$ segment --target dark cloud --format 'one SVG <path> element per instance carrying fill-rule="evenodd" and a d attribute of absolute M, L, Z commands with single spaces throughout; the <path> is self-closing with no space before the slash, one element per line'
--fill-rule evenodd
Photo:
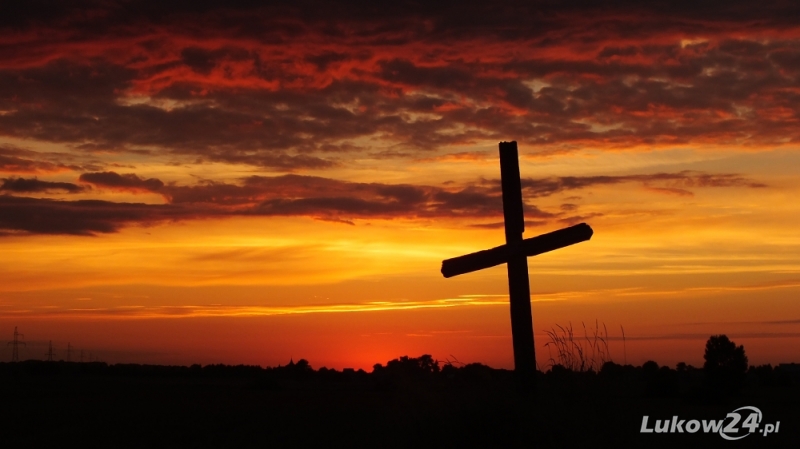
<path fill-rule="evenodd" d="M 648 190 L 681 195 L 693 195 L 689 188 L 728 187 L 761 188 L 766 187 L 766 184 L 755 181 L 738 174 L 713 174 L 691 171 L 682 171 L 677 173 L 661 173 L 642 175 L 610 176 L 566 177 L 543 178 L 539 179 L 524 178 L 520 181 L 526 196 L 537 197 L 549 196 L 561 192 L 605 185 L 612 185 L 633 182 L 640 183 Z"/>
<path fill-rule="evenodd" d="M 85 173 L 80 175 L 79 181 L 91 184 L 100 187 L 107 187 L 118 190 L 139 191 L 147 191 L 156 192 L 165 186 L 163 182 L 155 178 L 145 179 L 141 178 L 134 174 L 118 174 L 115 172 L 99 172 L 97 173 Z"/>
<path fill-rule="evenodd" d="M 407 204 L 397 201 L 368 200 L 348 197 L 318 197 L 314 198 L 288 199 L 271 199 L 260 203 L 252 213 L 258 215 L 298 215 L 325 216 L 329 215 L 351 217 L 377 217 L 384 218 L 394 216 L 401 216 L 408 217 L 410 212 Z"/>
<path fill-rule="evenodd" d="M 29 173 L 48 172 L 59 171 L 59 165 L 43 161 L 36 161 L 15 156 L 11 156 L 0 154 L 0 171 L 12 173 Z"/>
<path fill-rule="evenodd" d="M 305 57 L 305 60 L 315 65 L 318 71 L 325 71 L 331 64 L 348 60 L 352 57 L 346 53 L 332 52 L 324 52 L 317 54 L 309 55 Z"/>
<path fill-rule="evenodd" d="M 502 218 L 502 201 L 498 180 L 486 180 L 466 186 L 449 183 L 445 187 L 407 184 L 359 183 L 307 175 L 251 176 L 241 179 L 239 184 L 206 181 L 190 186 L 168 185 L 155 178 L 145 179 L 137 175 L 101 172 L 81 174 L 80 181 L 102 188 L 127 191 L 153 192 L 162 195 L 169 204 L 157 205 L 118 203 L 99 201 L 59 201 L 3 196 L 0 207 L 0 232 L 56 233 L 89 235 L 116 231 L 122 227 L 134 224 L 148 225 L 168 220 L 184 220 L 208 217 L 251 216 L 304 216 L 321 220 L 353 224 L 355 219 L 435 219 L 468 218 L 479 221 L 471 226 L 489 228 L 502 227 L 502 221 L 480 222 Z M 695 172 L 681 172 L 646 175 L 571 177 L 522 180 L 525 199 L 524 212 L 531 228 L 551 222 L 573 224 L 604 215 L 598 212 L 572 216 L 579 206 L 566 202 L 556 211 L 543 210 L 530 202 L 531 198 L 551 196 L 565 191 L 630 182 L 641 183 L 646 191 L 680 190 L 684 187 L 737 187 L 758 188 L 764 185 L 735 174 L 711 174 Z M 59 188 L 63 190 L 79 186 L 67 183 L 54 183 L 35 180 L 23 180 L 31 191 L 41 192 Z M 20 192 L 24 183 L 16 180 L 4 180 L 3 190 Z M 56 221 L 46 217 L 59 217 Z"/>
<path fill-rule="evenodd" d="M 319 105 L 315 111 L 275 111 L 267 116 L 268 110 L 236 110 L 239 105 L 235 100 L 230 107 L 222 107 L 212 98 L 202 103 L 167 109 L 141 104 L 119 104 L 119 92 L 130 89 L 135 73 L 122 67 L 105 64 L 74 63 L 60 60 L 43 66 L 17 71 L 0 71 L 0 110 L 7 109 L 14 113 L 0 115 L 0 133 L 14 137 L 73 144 L 82 149 L 136 149 L 140 147 L 161 147 L 177 154 L 197 156 L 204 160 L 246 164 L 290 171 L 305 168 L 324 168 L 336 165 L 335 161 L 305 153 L 317 146 L 311 137 L 319 137 L 319 143 L 328 143 L 329 137 L 325 135 L 329 125 L 315 120 L 304 120 L 300 115 L 313 116 L 324 121 L 326 115 L 334 116 L 341 111 L 326 105 Z M 183 98 L 171 98 L 163 94 L 159 99 L 165 101 L 183 101 Z M 3 162 L 24 167 L 24 162 L 14 159 Z M 353 137 L 366 133 L 363 127 Z M 185 101 L 196 101 L 195 97 Z"/>
<path fill-rule="evenodd" d="M 605 215 L 602 213 L 589 213 L 589 214 L 570 216 L 559 218 L 558 222 L 566 226 L 570 226 L 584 222 L 588 221 L 595 217 L 601 217 Z"/>
<path fill-rule="evenodd" d="M 386 34 L 378 42 L 386 44 L 424 36 L 463 38 L 471 31 L 491 36 L 499 40 L 536 36 L 551 32 L 555 25 L 573 19 L 583 26 L 587 21 L 607 23 L 606 31 L 635 36 L 652 30 L 653 26 L 676 29 L 681 26 L 684 31 L 702 30 L 702 21 L 737 22 L 744 28 L 792 26 L 800 10 L 793 2 L 770 0 L 760 2 L 756 8 L 746 0 L 696 2 L 682 1 L 651 3 L 628 0 L 617 1 L 612 4 L 584 1 L 567 2 L 511 0 L 501 7 L 474 0 L 460 1 L 447 0 L 429 4 L 406 0 L 379 4 L 357 0 L 330 2 L 308 0 L 261 2 L 249 0 L 220 0 L 196 2 L 181 1 L 165 2 L 156 0 L 118 1 L 79 0 L 53 5 L 43 0 L 6 0 L 0 9 L 0 26 L 12 29 L 45 25 L 76 27 L 84 24 L 84 33 L 107 32 L 146 22 L 155 25 L 179 22 L 183 28 L 192 29 L 197 33 L 213 31 L 224 26 L 240 35 L 250 35 L 266 40 L 295 37 L 311 26 L 319 28 L 332 39 L 353 34 L 353 24 L 361 24 L 360 35 L 376 39 L 379 34 Z M 580 37 L 590 43 L 593 36 L 584 29 Z M 524 26 L 511 26 L 525 17 Z"/>
<path fill-rule="evenodd" d="M 20 178 L 1 178 L 0 191 L 19 193 L 35 193 L 59 191 L 70 193 L 78 193 L 87 189 L 85 187 L 70 183 L 64 182 L 56 182 L 42 181 L 35 178 L 30 179 Z"/>
<path fill-rule="evenodd" d="M 352 221 L 343 219 L 336 218 L 322 217 L 317 217 L 314 219 L 321 221 L 331 222 L 345 224 L 353 226 L 356 224 Z"/>
<path fill-rule="evenodd" d="M 60 162 L 57 160 L 68 160 L 72 158 L 69 155 L 56 153 L 54 154 L 44 154 L 11 146 L 0 145 L 0 172 L 17 174 L 54 172 L 76 170 L 81 170 L 92 165 L 91 164 L 81 165 Z"/>
<path fill-rule="evenodd" d="M 228 48 L 224 47 L 212 51 L 196 47 L 186 47 L 181 52 L 181 56 L 182 62 L 190 67 L 197 72 L 208 75 L 220 62 L 227 59 L 236 61 L 247 60 L 252 57 L 248 52 L 240 48 L 230 47 Z"/>
<path fill-rule="evenodd" d="M 645 188 L 651 191 L 670 195 L 683 196 L 694 196 L 693 192 L 685 189 L 672 187 L 658 187 L 646 186 Z"/>
<path fill-rule="evenodd" d="M 470 224 L 469 226 L 474 228 L 489 229 L 503 229 L 505 225 L 504 222 L 491 222 L 493 223 L 488 223 Z M 525 220 L 524 224 L 526 229 L 528 229 L 543 226 L 549 223 L 549 221 L 543 220 L 536 221 L 530 220 Z"/>
<path fill-rule="evenodd" d="M 570 203 L 565 203 L 561 205 L 560 208 L 563 211 L 573 211 L 578 209 L 579 207 L 578 205 Z"/>
<path fill-rule="evenodd" d="M 0 195 L 0 230 L 11 233 L 5 235 L 30 234 L 57 234 L 90 235 L 115 232 L 124 226 L 135 225 L 149 225 L 168 220 L 193 218 L 197 215 L 170 205 L 154 205 L 110 202 L 94 200 L 64 201 L 17 197 L 6 195 Z"/>
<path fill-rule="evenodd" d="M 253 176 L 243 179 L 241 185 L 211 182 L 193 186 L 166 186 L 160 191 L 174 204 L 212 204 L 224 207 L 232 207 L 235 213 L 254 215 L 299 215 L 334 220 L 358 218 L 403 218 L 467 216 L 471 217 L 496 216 L 502 213 L 498 194 L 488 189 L 465 188 L 460 190 L 447 191 L 439 187 L 372 183 L 357 183 L 312 176 L 293 175 L 271 177 Z"/>

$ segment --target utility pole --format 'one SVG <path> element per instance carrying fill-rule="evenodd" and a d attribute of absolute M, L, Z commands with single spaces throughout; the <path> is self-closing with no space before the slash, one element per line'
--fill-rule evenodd
<path fill-rule="evenodd" d="M 19 333 L 15 325 L 14 334 L 14 338 L 12 342 L 8 342 L 8 345 L 12 345 L 12 362 L 19 362 L 19 352 L 18 347 L 21 343 L 21 345 L 26 346 L 25 342 L 19 340 L 19 337 L 24 337 L 24 335 Z"/>
<path fill-rule="evenodd" d="M 67 357 L 67 362 L 70 362 L 71 360 L 71 354 L 72 350 L 71 347 L 71 343 L 68 342 Z"/>

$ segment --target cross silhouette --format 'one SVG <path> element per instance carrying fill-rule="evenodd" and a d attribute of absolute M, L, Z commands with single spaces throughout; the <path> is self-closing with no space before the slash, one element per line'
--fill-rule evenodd
<path fill-rule="evenodd" d="M 442 261 L 441 273 L 447 278 L 506 263 L 507 265 L 515 371 L 518 380 L 529 387 L 533 385 L 536 368 L 527 260 L 527 256 L 533 256 L 584 241 L 589 240 L 593 233 L 591 227 L 583 223 L 528 239 L 523 239 L 524 223 L 522 193 L 517 146 L 517 141 L 499 143 L 502 195 L 506 244 L 490 249 Z"/>

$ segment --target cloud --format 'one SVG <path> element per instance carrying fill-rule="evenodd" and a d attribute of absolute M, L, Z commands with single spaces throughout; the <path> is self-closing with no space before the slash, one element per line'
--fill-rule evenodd
<path fill-rule="evenodd" d="M 469 226 L 474 228 L 487 229 L 503 229 L 506 223 L 502 222 L 491 222 L 493 223 L 488 223 L 470 224 Z M 531 228 L 547 225 L 549 221 L 543 220 L 535 221 L 529 220 L 525 220 L 524 224 L 526 229 Z"/>
<path fill-rule="evenodd" d="M 244 179 L 243 189 L 261 200 L 248 213 L 259 215 L 302 215 L 326 218 L 409 218 L 466 216 L 470 217 L 497 216 L 501 211 L 498 194 L 484 189 L 466 188 L 447 190 L 438 187 L 405 184 L 393 185 L 378 183 L 357 183 L 310 176 L 286 175 L 271 178 L 255 176 Z"/>
<path fill-rule="evenodd" d="M 797 77 L 800 72 L 800 27 L 791 19 L 799 8 L 789 2 L 766 2 L 755 9 L 742 2 L 718 2 L 712 8 L 686 4 L 653 6 L 633 2 L 605 7 L 513 2 L 499 8 L 481 2 L 446 3 L 433 7 L 404 2 L 372 9 L 359 2 L 338 2 L 336 7 L 309 0 L 295 7 L 277 4 L 204 2 L 198 5 L 145 1 L 119 8 L 112 3 L 87 1 L 40 11 L 34 6 L 4 6 L 0 28 L 0 135 L 120 151 L 151 149 L 192 160 L 241 163 L 282 172 L 320 170 L 348 163 L 351 154 L 395 154 L 422 161 L 435 160 L 432 150 L 513 138 L 545 154 L 567 153 L 585 148 L 618 150 L 684 145 L 709 145 L 759 148 L 799 142 Z M 0 161 L 23 170 L 25 161 Z M 463 158 L 481 156 L 462 151 Z"/>
<path fill-rule="evenodd" d="M 496 192 L 469 187 L 447 191 L 437 187 L 372 183 L 357 183 L 312 176 L 290 175 L 271 177 L 252 176 L 243 179 L 239 185 L 216 182 L 206 182 L 191 186 L 166 185 L 158 179 L 144 179 L 134 174 L 119 174 L 112 172 L 86 173 L 79 179 L 95 186 L 117 190 L 154 192 L 162 195 L 170 204 L 158 205 L 119 203 L 91 200 L 63 201 L 5 196 L 0 196 L 0 230 L 29 233 L 90 235 L 115 232 L 124 226 L 136 224 L 149 225 L 168 220 L 183 220 L 207 217 L 244 216 L 302 216 L 351 224 L 354 218 L 367 219 L 474 217 L 496 217 L 502 215 L 499 197 Z M 548 215 L 532 206 L 531 210 L 543 215 Z M 58 216 L 58 220 L 45 219 Z"/>
<path fill-rule="evenodd" d="M 766 184 L 753 180 L 739 174 L 711 174 L 694 171 L 682 171 L 675 173 L 663 173 L 619 176 L 556 177 L 535 179 L 529 178 L 522 178 L 521 183 L 525 195 L 535 197 L 549 196 L 562 192 L 606 185 L 613 185 L 632 182 L 639 183 L 647 190 L 684 196 L 689 196 L 693 193 L 686 188 L 715 188 L 724 187 L 765 188 Z M 664 184 L 659 186 L 653 184 Z"/>
<path fill-rule="evenodd" d="M 14 156 L 11 156 L 0 154 L 0 171 L 12 173 L 28 173 L 51 172 L 59 171 L 59 166 L 50 162 L 35 161 Z"/>
<path fill-rule="evenodd" d="M 290 174 L 270 177 L 252 176 L 241 178 L 238 184 L 210 181 L 204 181 L 194 185 L 167 184 L 156 178 L 145 179 L 133 173 L 91 172 L 80 175 L 79 181 L 101 188 L 122 191 L 155 193 L 163 196 L 167 204 L 153 205 L 91 201 L 59 201 L 1 196 L 0 213 L 10 218 L 0 220 L 0 230 L 34 233 L 57 233 L 87 235 L 115 232 L 124 226 L 135 224 L 149 225 L 168 220 L 184 220 L 207 217 L 246 216 L 303 216 L 326 221 L 354 224 L 355 219 L 437 219 L 468 218 L 478 220 L 495 220 L 503 216 L 499 180 L 482 180 L 478 183 L 465 185 L 450 183 L 440 186 L 351 182 L 316 176 Z M 683 191 L 683 187 L 700 188 L 763 188 L 763 184 L 736 174 L 712 174 L 685 171 L 642 175 L 574 177 L 523 179 L 522 184 L 525 199 L 524 212 L 531 228 L 555 221 L 569 225 L 604 215 L 598 212 L 572 215 L 579 207 L 571 203 L 562 204 L 556 211 L 543 210 L 531 203 L 531 199 L 552 196 L 563 192 L 599 186 L 626 183 L 640 183 L 646 191 Z M 74 193 L 84 188 L 74 184 L 8 178 L 0 189 L 12 192 L 41 192 L 59 189 Z M 469 225 L 475 227 L 502 228 L 502 220 Z M 46 220 L 41 217 L 59 216 L 59 220 Z"/>
<path fill-rule="evenodd" d="M 240 214 L 274 216 L 308 216 L 320 219 L 351 222 L 353 218 L 369 219 L 418 218 L 450 218 L 461 217 L 478 218 L 502 216 L 502 204 L 500 193 L 494 189 L 476 186 L 451 186 L 447 188 L 424 185 L 369 183 L 358 183 L 313 176 L 291 174 L 272 177 L 252 176 L 243 179 L 241 185 L 210 182 L 193 186 L 165 186 L 161 192 L 174 204 L 213 204 L 228 207 Z M 532 218 L 553 218 L 553 214 L 543 211 L 532 205 L 526 205 L 526 214 Z"/>
<path fill-rule="evenodd" d="M 117 232 L 122 227 L 132 225 L 150 225 L 173 219 L 187 219 L 197 215 L 171 205 L 153 205 L 129 203 L 117 203 L 94 200 L 64 201 L 18 197 L 0 194 L 0 230 L 8 232 L 7 235 L 50 234 L 92 235 Z"/>
<path fill-rule="evenodd" d="M 64 182 L 54 182 L 42 181 L 35 178 L 30 179 L 18 178 L 1 178 L 2 184 L 0 187 L 0 191 L 19 193 L 28 193 L 43 192 L 62 191 L 68 193 L 78 193 L 87 189 L 85 187 L 70 183 Z"/>
<path fill-rule="evenodd" d="M 157 193 L 165 198 L 164 208 L 103 205 L 109 219 L 82 220 L 92 207 L 74 202 L 33 202 L 24 207 L 72 213 L 76 224 L 65 233 L 110 233 L 129 224 L 212 215 L 294 215 L 347 223 L 374 218 L 476 218 L 475 226 L 496 226 L 501 215 L 498 182 L 429 186 L 331 180 L 331 169 L 348 169 L 362 159 L 406 159 L 420 164 L 484 160 L 490 154 L 473 148 L 513 138 L 521 143 L 522 157 L 547 157 L 583 151 L 634 151 L 681 147 L 761 150 L 800 143 L 800 96 L 796 82 L 800 73 L 800 7 L 789 2 L 765 1 L 754 7 L 740 0 L 707 4 L 627 2 L 611 5 L 571 4 L 513 1 L 501 8 L 478 1 L 447 2 L 428 5 L 404 1 L 378 6 L 350 0 L 331 5 L 315 0 L 291 4 L 248 2 L 167 2 L 150 0 L 121 4 L 83 0 L 55 5 L 33 0 L 0 4 L 0 140 L 31 142 L 31 148 L 65 147 L 70 153 L 45 153 L 0 144 L 0 169 L 5 177 L 3 192 L 74 192 L 79 184 L 32 181 L 18 176 L 66 171 L 82 172 L 78 181 L 105 190 Z M 569 206 L 551 211 L 534 207 L 535 199 L 594 187 L 633 184 L 653 193 L 687 196 L 702 188 L 759 188 L 765 185 L 744 175 L 681 172 L 614 176 L 558 177 L 522 180 L 530 222 L 572 221 L 586 215 Z M 178 185 L 123 172 L 134 161 L 193 165 L 219 161 L 277 175 Z M 2 232 L 34 232 L 35 224 L 7 219 Z M 7 195 L 2 208 L 23 207 Z"/>
<path fill-rule="evenodd" d="M 134 174 L 124 174 L 120 175 L 115 172 L 99 172 L 97 173 L 85 173 L 80 175 L 79 181 L 101 187 L 107 187 L 118 190 L 137 192 L 155 192 L 164 187 L 164 183 L 156 178 L 145 179 L 141 178 Z"/>
<path fill-rule="evenodd" d="M 563 224 L 566 226 L 570 226 L 588 221 L 595 217 L 601 217 L 605 215 L 602 213 L 589 213 L 589 214 L 570 216 L 558 219 L 558 222 Z"/>
<path fill-rule="evenodd" d="M 412 301 L 407 300 L 397 301 L 388 300 L 357 303 L 307 304 L 285 306 L 236 304 L 232 305 L 224 304 L 210 305 L 206 304 L 190 305 L 135 305 L 100 307 L 54 307 L 42 310 L 24 309 L 17 311 L 18 315 L 63 316 L 76 316 L 105 318 L 109 319 L 135 317 L 146 318 L 157 318 L 181 316 L 204 317 L 237 316 L 263 316 L 320 313 L 350 313 L 395 310 L 404 310 L 507 305 L 507 297 L 503 295 L 481 296 L 461 296 L 454 298 L 431 299 Z"/>
<path fill-rule="evenodd" d="M 64 164 L 63 160 L 72 160 L 70 155 L 56 153 L 44 154 L 7 145 L 0 145 L 0 172 L 16 174 L 48 173 L 75 170 L 81 170 L 89 167 L 89 164 L 83 166 L 76 164 Z"/>
<path fill-rule="evenodd" d="M 450 153 L 439 156 L 422 158 L 418 158 L 415 162 L 429 162 L 442 161 L 447 162 L 462 161 L 467 162 L 491 160 L 496 159 L 496 155 L 492 152 L 486 151 L 471 151 L 469 152 L 464 152 Z"/>
<path fill-rule="evenodd" d="M 671 187 L 658 187 L 644 186 L 647 190 L 655 192 L 669 195 L 684 196 L 693 196 L 694 194 L 690 191 L 684 189 Z"/>

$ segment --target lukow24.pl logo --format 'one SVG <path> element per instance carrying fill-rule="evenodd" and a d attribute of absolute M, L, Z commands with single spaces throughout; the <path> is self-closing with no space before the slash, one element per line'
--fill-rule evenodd
<path fill-rule="evenodd" d="M 724 419 L 712 420 L 682 419 L 678 416 L 673 416 L 669 419 L 660 419 L 650 422 L 650 417 L 646 415 L 643 418 L 640 433 L 717 433 L 726 440 L 738 440 L 753 434 L 758 433 L 765 437 L 771 434 L 780 432 L 780 420 L 773 423 L 764 423 L 762 428 L 762 412 L 757 407 L 745 406 L 728 413 Z"/>

